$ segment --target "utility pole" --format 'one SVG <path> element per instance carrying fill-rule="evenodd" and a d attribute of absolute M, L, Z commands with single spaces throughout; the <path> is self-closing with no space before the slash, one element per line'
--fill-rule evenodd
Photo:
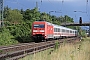
<path fill-rule="evenodd" d="M 38 2 L 36 2 L 36 7 L 38 10 Z"/>
<path fill-rule="evenodd" d="M 51 13 L 52 12 L 56 12 L 54 11 L 49 11 L 49 16 Z M 53 23 L 52 19 L 51 22 L 52 23 Z M 49 18 L 50 20 L 50 15 Z"/>
<path fill-rule="evenodd" d="M 0 27 L 4 26 L 3 25 L 3 0 L 0 0 Z"/>
<path fill-rule="evenodd" d="M 90 24 L 89 26 L 89 38 L 90 36 Z"/>
<path fill-rule="evenodd" d="M 65 14 L 65 26 L 66 28 L 66 23 L 67 17 Z"/>

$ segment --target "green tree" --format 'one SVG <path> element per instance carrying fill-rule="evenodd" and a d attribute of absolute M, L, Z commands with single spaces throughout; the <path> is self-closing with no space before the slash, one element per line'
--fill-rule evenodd
<path fill-rule="evenodd" d="M 3 11 L 4 15 L 3 15 L 5 19 L 8 15 L 8 11 L 11 10 L 7 5 L 5 8 L 4 6 L 4 13 Z"/>
<path fill-rule="evenodd" d="M 40 16 L 41 20 L 45 20 L 46 21 L 51 22 L 50 19 L 49 15 L 47 13 L 43 12 L 43 14 L 42 12 Z"/>
<path fill-rule="evenodd" d="M 73 18 L 72 18 L 67 15 L 65 15 L 63 20 L 65 21 L 63 22 L 69 23 L 73 23 L 73 21 L 74 23 Z"/>
<path fill-rule="evenodd" d="M 18 25 L 15 27 L 13 32 L 12 33 L 13 37 L 14 36 L 16 37 L 14 38 L 20 42 L 28 42 L 32 41 L 31 38 L 31 25 L 30 24 L 32 23 L 29 22 L 27 23 L 23 23 L 25 24 Z"/>
<path fill-rule="evenodd" d="M 20 10 L 21 14 L 24 14 L 24 10 L 22 9 Z"/>
<path fill-rule="evenodd" d="M 32 21 L 32 22 L 36 20 L 39 20 L 40 18 L 40 12 L 36 9 L 38 8 L 33 8 L 35 9 L 30 9 L 32 10 L 28 9 L 24 12 L 23 17 L 25 21 L 28 20 Z"/>
<path fill-rule="evenodd" d="M 13 35 L 11 35 L 8 29 L 4 28 L 0 28 L 0 45 L 9 45 L 18 43 L 19 42 L 15 40 Z"/>
<path fill-rule="evenodd" d="M 19 10 L 15 9 L 13 10 L 8 10 L 8 14 L 6 18 L 5 19 L 5 20 L 10 22 L 13 23 L 18 24 L 16 23 L 21 23 L 23 20 L 22 21 L 23 17 Z"/>

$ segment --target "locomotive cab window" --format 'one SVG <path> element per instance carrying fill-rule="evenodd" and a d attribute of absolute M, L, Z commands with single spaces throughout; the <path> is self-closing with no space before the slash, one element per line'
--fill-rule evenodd
<path fill-rule="evenodd" d="M 43 24 L 36 24 L 35 23 L 34 28 L 44 28 L 46 26 Z"/>
<path fill-rule="evenodd" d="M 44 24 L 40 24 L 39 27 L 40 28 L 44 28 Z"/>
<path fill-rule="evenodd" d="M 34 28 L 38 28 L 40 26 L 38 25 L 34 25 Z"/>

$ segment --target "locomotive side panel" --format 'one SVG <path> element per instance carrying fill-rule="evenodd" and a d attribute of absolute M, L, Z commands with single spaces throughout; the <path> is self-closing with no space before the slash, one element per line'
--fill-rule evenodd
<path fill-rule="evenodd" d="M 52 25 L 48 25 L 47 23 L 47 38 L 53 38 L 53 26 Z"/>

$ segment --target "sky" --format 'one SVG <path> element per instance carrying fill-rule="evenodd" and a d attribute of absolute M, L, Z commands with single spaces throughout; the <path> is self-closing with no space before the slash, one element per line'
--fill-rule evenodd
<path fill-rule="evenodd" d="M 38 8 L 40 12 L 44 12 L 48 13 L 51 11 L 57 11 L 57 13 L 53 12 L 50 13 L 52 15 L 58 16 L 62 16 L 67 15 L 74 19 L 75 24 L 76 23 L 79 22 L 79 17 L 82 17 L 83 22 L 90 22 L 90 0 L 4 0 L 4 6 L 7 6 L 7 4 L 9 8 L 10 7 L 12 9 L 21 9 L 21 8 L 25 10 L 28 9 L 32 9 L 36 6 L 36 2 L 38 2 Z"/>

